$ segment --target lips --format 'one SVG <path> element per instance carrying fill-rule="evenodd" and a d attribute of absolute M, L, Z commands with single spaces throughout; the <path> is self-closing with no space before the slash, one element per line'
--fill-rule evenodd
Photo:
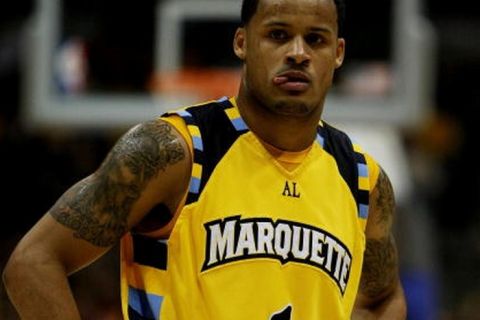
<path fill-rule="evenodd" d="M 273 83 L 284 91 L 301 92 L 305 91 L 309 88 L 311 80 L 309 76 L 305 73 L 301 71 L 287 71 L 276 75 L 273 79 Z"/>

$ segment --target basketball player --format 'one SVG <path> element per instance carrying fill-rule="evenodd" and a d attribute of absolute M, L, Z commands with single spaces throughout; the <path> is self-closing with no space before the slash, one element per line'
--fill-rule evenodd
<path fill-rule="evenodd" d="M 97 171 L 72 186 L 20 242 L 12 254 L 4 274 L 9 296 L 23 319 L 79 319 L 79 313 L 68 284 L 68 276 L 91 263 L 121 240 L 121 293 L 123 312 L 125 319 L 230 319 L 268 320 L 349 319 L 406 319 L 406 307 L 398 272 L 397 254 L 392 231 L 394 215 L 394 194 L 388 177 L 378 164 L 345 134 L 321 120 L 324 102 L 335 71 L 343 63 L 346 41 L 339 36 L 343 14 L 343 3 L 337 0 L 244 0 L 242 10 L 242 25 L 234 35 L 234 52 L 244 62 L 242 80 L 237 97 L 226 98 L 178 110 L 132 128 L 118 141 Z"/>

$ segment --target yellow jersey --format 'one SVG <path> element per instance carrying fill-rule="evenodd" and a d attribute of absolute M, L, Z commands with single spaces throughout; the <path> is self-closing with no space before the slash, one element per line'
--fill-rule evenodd
<path fill-rule="evenodd" d="M 122 240 L 122 305 L 125 319 L 208 320 L 268 320 L 349 319 L 358 289 L 365 246 L 365 229 L 368 212 L 369 191 L 376 181 L 379 169 L 375 162 L 342 132 L 322 121 L 318 127 L 316 140 L 293 169 L 287 169 L 248 128 L 239 113 L 234 99 L 225 99 L 194 106 L 163 116 L 168 117 L 180 116 L 183 122 L 172 121 L 187 137 L 192 148 L 193 162 L 190 186 L 186 200 L 167 239 L 158 239 L 139 234 L 127 234 Z"/>

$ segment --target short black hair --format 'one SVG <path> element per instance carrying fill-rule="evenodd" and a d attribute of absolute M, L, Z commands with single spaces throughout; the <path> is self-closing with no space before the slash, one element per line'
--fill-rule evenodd
<path fill-rule="evenodd" d="M 243 0 L 241 11 L 241 22 L 243 26 L 246 26 L 250 21 L 254 15 L 257 10 L 258 5 L 260 0 Z M 343 35 L 344 24 L 345 18 L 345 4 L 344 0 L 333 0 L 336 6 L 337 12 L 337 17 L 338 35 L 341 36 Z"/>

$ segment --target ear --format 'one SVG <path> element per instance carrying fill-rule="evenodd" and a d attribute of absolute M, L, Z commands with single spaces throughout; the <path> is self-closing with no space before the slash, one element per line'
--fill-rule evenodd
<path fill-rule="evenodd" d="M 241 27 L 237 29 L 235 34 L 233 43 L 234 51 L 237 57 L 241 59 L 242 61 L 245 60 L 246 54 L 246 32 L 245 28 Z"/>
<path fill-rule="evenodd" d="M 343 38 L 338 38 L 337 42 L 336 55 L 335 64 L 335 68 L 339 68 L 343 63 L 345 55 L 345 39 Z"/>

